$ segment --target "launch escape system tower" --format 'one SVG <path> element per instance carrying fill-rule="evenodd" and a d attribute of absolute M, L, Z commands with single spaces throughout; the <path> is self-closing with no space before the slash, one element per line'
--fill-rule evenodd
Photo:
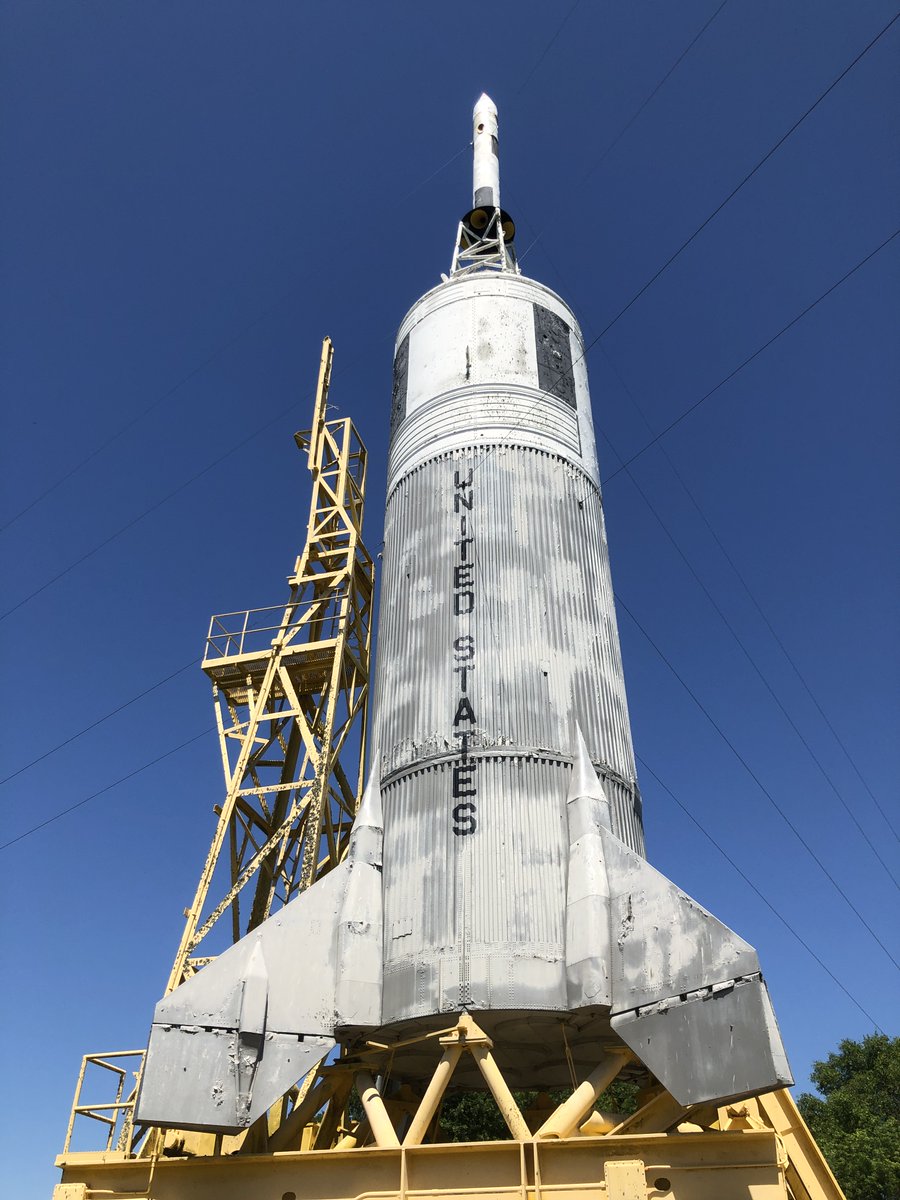
<path fill-rule="evenodd" d="M 474 204 L 460 224 L 449 277 L 417 301 L 400 325 L 395 350 L 378 651 L 367 735 L 373 565 L 361 538 L 367 455 L 350 421 L 325 420 L 332 346 L 325 340 L 312 431 L 297 436 L 314 480 L 307 545 L 295 564 L 286 605 L 213 618 L 202 668 L 213 682 L 227 793 L 166 992 L 155 1009 L 147 1051 L 85 1057 L 55 1200 L 214 1198 L 480 1197 L 718 1200 L 816 1200 L 841 1194 L 785 1089 L 790 1073 L 755 950 L 648 864 L 623 679 L 582 333 L 566 303 L 517 268 L 514 223 L 500 205 L 497 108 L 483 95 L 474 108 Z M 440 1111 L 449 1088 L 489 1090 L 510 1132 L 508 1141 L 448 1144 Z M 593 1111 L 598 1096 L 619 1076 L 640 1085 L 639 1111 L 628 1116 Z M 98 1069 L 115 1081 L 115 1100 L 101 1105 L 82 1100 L 82 1081 Z M 89 1117 L 107 1129 L 105 1150 L 76 1151 L 72 1132 Z"/>

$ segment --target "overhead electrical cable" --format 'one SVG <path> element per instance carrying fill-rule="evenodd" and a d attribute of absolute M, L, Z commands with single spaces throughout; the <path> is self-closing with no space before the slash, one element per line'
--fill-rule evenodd
<path fill-rule="evenodd" d="M 826 964 L 816 952 L 767 897 L 708 830 L 691 812 L 654 770 L 641 756 L 637 755 L 637 759 L 641 766 L 669 796 L 678 807 L 711 844 L 715 847 L 732 868 L 744 881 L 789 932 L 807 952 L 870 1023 L 879 1034 L 883 1032 L 877 1021 Z"/>
<path fill-rule="evenodd" d="M 256 316 L 242 324 L 234 333 L 219 343 L 210 353 L 140 411 L 89 452 L 22 508 L 0 526 L 0 533 L 4 532 L 94 459 L 101 454 L 188 383 L 195 378 L 220 356 L 243 339 L 247 334 L 306 286 L 304 279 L 280 293 L 272 303 Z M 467 142 L 439 167 L 402 196 L 401 200 L 409 199 L 440 174 L 470 147 Z M 396 198 L 392 197 L 391 204 L 397 204 Z"/>
<path fill-rule="evenodd" d="M 660 445 L 660 449 L 676 478 L 748 597 L 835 740 L 847 761 L 895 838 L 900 842 L 900 834 L 864 776 L 846 744 L 813 691 L 808 681 L 784 643 L 748 582 L 721 539 L 664 445 Z M 600 350 L 641 419 L 648 432 L 655 437 L 654 431 L 643 410 L 627 385 L 605 347 L 600 342 Z M 563 283 L 562 275 L 544 243 L 542 249 L 548 262 Z M 529 249 L 541 238 L 539 233 L 533 240 Z"/>
<path fill-rule="evenodd" d="M 729 0 L 723 0 L 652 90 L 628 120 L 613 140 L 608 144 L 599 157 L 582 177 L 575 188 L 580 188 L 601 165 L 662 88 L 684 59 L 726 6 Z"/>
<path fill-rule="evenodd" d="M 77 732 L 33 759 L 8 775 L 0 779 L 0 786 L 4 785 L 97 727 L 197 664 L 202 660 L 197 657 L 138 693 L 108 712 L 99 717 Z"/>
<path fill-rule="evenodd" d="M 871 251 L 754 351 L 702 396 L 670 422 L 666 427 L 653 437 L 601 481 L 604 485 L 614 478 L 639 458 L 709 399 L 720 389 L 781 337 L 896 238 L 900 235 L 898 228 Z M 520 428 L 544 401 L 543 393 L 526 411 L 519 421 L 505 429 L 500 436 L 506 438 Z M 598 335 L 585 349 L 568 370 L 557 374 L 554 382 L 566 377 L 597 342 L 602 335 Z M 495 451 L 494 447 L 485 451 L 472 470 L 477 470 Z"/>
<path fill-rule="evenodd" d="M 616 603 L 620 606 L 689 696 L 748 774 L 831 884 L 896 968 L 900 971 L 900 964 L 816 853 L 806 839 L 751 766 L 712 715 L 617 592 L 615 596 Z"/>
<path fill-rule="evenodd" d="M 633 463 L 714 395 L 719 390 L 828 297 L 832 293 L 900 235 L 900 228 L 892 233 L 771 337 L 754 351 L 702 396 L 674 419 L 626 460 L 602 482 L 606 483 Z"/>
<path fill-rule="evenodd" d="M 890 817 L 861 773 L 857 764 L 837 730 L 811 688 L 807 680 L 768 617 L 757 598 L 688 487 L 682 478 L 681 483 L 726 560 L 731 567 L 782 653 L 833 736 L 836 742 L 859 780 L 896 840 L 900 841 L 900 834 L 891 821 Z"/>
<path fill-rule="evenodd" d="M 626 468 L 629 479 L 690 573 L 705 595 L 734 641 L 762 683 L 776 705 L 806 750 L 809 756 L 895 887 L 899 887 L 897 879 L 839 790 L 810 744 L 786 708 L 727 616 L 698 573 L 664 520 L 630 469 Z M 603 433 L 612 450 L 617 453 L 608 435 Z"/>
<path fill-rule="evenodd" d="M 91 801 L 108 792 L 189 746 L 215 730 L 215 726 L 210 726 L 197 734 L 121 777 L 44 820 L 34 825 L 15 837 L 0 845 L 0 852 L 20 842 L 67 815 L 83 807 Z"/>
<path fill-rule="evenodd" d="M 895 886 L 900 887 L 894 874 L 848 804 L 804 735 L 795 722 L 738 633 L 698 573 L 654 504 L 630 469 L 625 468 L 630 480 L 691 574 L 704 593 L 732 637 L 758 676 L 857 829 Z M 642 410 L 603 346 L 599 343 L 600 350 L 651 435 L 653 431 Z M 661 450 L 679 481 L 709 528 L 709 523 L 665 448 L 661 446 Z M 546 259 L 565 290 L 571 291 L 546 246 L 542 249 Z M 598 426 L 600 432 L 620 462 L 624 458 L 607 432 Z M 725 551 L 717 537 L 717 544 Z"/>
<path fill-rule="evenodd" d="M 181 483 L 73 561 L 55 575 L 0 615 L 0 622 L 7 618 L 111 543 L 127 532 L 252 441 L 258 436 L 276 424 L 299 406 L 301 400 L 295 400 L 268 420 Z M 347 364 L 340 369 L 345 370 L 362 355 L 358 354 Z"/>
<path fill-rule="evenodd" d="M 616 314 L 595 337 L 587 343 L 581 356 L 573 361 L 568 371 L 559 373 L 558 379 L 571 373 L 575 365 L 590 352 L 620 319 L 653 284 L 741 190 L 745 185 L 791 136 L 819 105 L 900 18 L 899 11 L 866 45 L 817 98 L 813 103 L 778 140 L 692 233 Z M 688 409 L 633 457 L 628 460 L 628 465 L 636 458 L 684 419 L 693 409 Z M 832 287 L 837 286 L 882 248 L 885 241 Z M 698 408 L 712 393 L 712 391 L 695 403 Z M 815 301 L 813 307 L 828 295 L 827 291 Z M 748 359 L 736 369 L 735 374 L 752 359 Z M 523 420 L 528 418 L 536 405 L 526 412 Z M 772 341 L 778 337 L 791 326 L 786 326 Z M 506 432 L 511 432 L 519 427 L 520 422 Z M 795 317 L 795 322 L 804 315 L 807 310 Z M 767 346 L 762 346 L 756 353 L 760 353 Z M 539 233 L 532 244 L 541 238 Z M 886 240 L 892 240 L 896 233 Z"/>
<path fill-rule="evenodd" d="M 581 0 L 574 1 L 556 30 L 547 43 L 539 57 L 517 89 L 516 95 L 520 94 L 539 68 L 580 4 Z"/>
<path fill-rule="evenodd" d="M 575 187 L 576 194 L 590 176 L 602 163 L 651 102 L 726 5 L 728 0 L 723 1 L 688 44 L 662 77 L 603 151 L 598 159 L 589 169 Z M 543 230 L 535 235 L 532 241 L 522 253 L 517 255 L 517 261 L 521 265 L 534 246 L 542 238 Z"/>
<path fill-rule="evenodd" d="M 243 325 L 231 336 L 218 344 L 214 350 L 149 404 L 78 461 L 0 527 L 0 533 L 4 532 L 112 445 L 188 383 L 202 373 L 206 367 L 242 339 L 246 334 L 274 312 L 285 300 L 297 290 L 296 286 L 279 296 L 272 304 L 256 317 Z"/>
<path fill-rule="evenodd" d="M 894 965 L 900 967 L 900 965 L 874 931 L 856 907 L 852 903 L 843 890 L 821 861 L 808 845 L 805 840 L 771 795 L 764 786 L 747 762 L 740 754 L 721 729 L 716 723 L 703 705 L 690 689 L 672 665 L 646 631 L 637 621 L 637 620 L 624 603 L 617 596 L 617 600 L 622 604 L 628 614 L 663 660 L 676 676 L 688 692 L 691 697 L 723 739 L 725 740 L 729 747 L 739 760 L 770 801 L 786 822 L 813 858 L 817 864 L 834 886 L 844 898 L 852 910 L 891 960 Z M 770 345 L 773 341 L 794 324 L 807 312 L 811 310 L 817 303 L 836 288 L 842 282 L 867 261 L 880 249 L 895 237 L 900 235 L 900 230 L 897 231 L 887 239 L 878 247 L 868 255 L 855 267 L 834 284 L 816 301 L 805 309 L 777 334 L 764 345 Z M 614 477 L 627 469 L 628 465 L 634 459 L 632 458 L 610 474 L 604 482 Z M 494 451 L 489 449 L 482 457 L 476 465 L 475 469 L 478 469 Z M 755 357 L 765 346 L 764 346 L 744 361 L 744 366 Z M 888 871 L 890 873 L 886 865 L 876 851 L 876 855 Z M 519 426 L 515 426 L 505 432 L 510 433 Z M 727 378 L 732 378 L 736 371 L 730 374 Z M 720 383 L 713 391 L 717 389 L 722 384 Z M 599 338 L 594 340 L 595 345 Z M 629 471 L 629 476 L 633 477 Z M 654 511 L 651 505 L 651 511 Z M 700 581 L 698 576 L 698 583 Z"/>
<path fill-rule="evenodd" d="M 660 449 L 677 481 L 694 508 L 778 647 L 825 723 L 895 838 L 899 836 L 889 819 L 888 815 L 860 773 L 844 742 L 828 717 L 797 664 L 773 626 L 761 604 L 711 523 L 699 502 L 664 445 L 660 445 Z M 601 345 L 601 352 L 651 435 L 653 430 L 644 412 L 606 350 Z M 847 811 L 883 865 L 891 873 L 851 810 Z M 810 754 L 846 808 L 846 803 L 810 748 Z M 641 490 L 629 468 L 628 474 L 637 488 Z M 612 445 L 608 435 L 604 435 L 621 461 L 621 457 Z M 656 509 L 652 509 L 658 520 L 662 521 Z M 675 547 L 684 558 L 680 547 Z M 798 729 L 798 735 L 807 744 Z M 787 716 L 795 730 L 794 722 Z M 668 535 L 673 541 L 671 533 L 667 530 Z"/>
<path fill-rule="evenodd" d="M 597 336 L 594 342 L 605 336 L 613 327 L 680 256 L 683 252 L 730 202 L 777 151 L 818 107 L 833 90 L 892 27 L 900 17 L 899 11 L 871 40 L 765 154 L 744 176 L 741 180 L 694 231 L 630 299 L 605 326 Z"/>

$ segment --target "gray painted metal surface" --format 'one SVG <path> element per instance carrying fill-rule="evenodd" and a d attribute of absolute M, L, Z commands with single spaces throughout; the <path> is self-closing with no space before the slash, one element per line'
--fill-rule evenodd
<path fill-rule="evenodd" d="M 566 794 L 573 754 L 572 723 L 576 719 L 611 795 L 612 828 L 637 852 L 643 840 L 581 335 L 570 309 L 544 286 L 511 273 L 454 279 L 422 297 L 400 327 L 396 378 L 405 377 L 405 417 L 395 428 L 391 449 L 375 692 L 375 739 L 383 760 L 385 831 L 385 1023 L 459 1007 L 566 1010 L 565 956 Z M 567 387 L 547 390 L 567 370 Z M 422 905 L 423 880 L 434 899 Z"/>
<path fill-rule="evenodd" d="M 405 1038 L 467 1008 L 497 1034 L 497 1052 L 520 1086 L 560 1085 L 568 1079 L 561 1024 L 575 1033 L 573 1062 L 589 1071 L 611 1039 L 622 1039 L 680 1102 L 722 1100 L 791 1082 L 755 950 L 647 863 L 619 644 L 582 335 L 568 306 L 549 289 L 512 271 L 467 268 L 418 300 L 400 326 L 396 348 L 374 713 L 374 741 L 380 752 L 354 828 L 348 860 L 157 1006 L 137 1117 L 143 1122 L 226 1129 L 244 1127 L 303 1073 L 310 1056 L 361 1030 Z M 493 150 L 479 142 L 475 185 L 500 188 Z"/>

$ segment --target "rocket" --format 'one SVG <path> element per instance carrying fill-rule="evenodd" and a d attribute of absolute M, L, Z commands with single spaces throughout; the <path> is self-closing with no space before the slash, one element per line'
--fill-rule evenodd
<path fill-rule="evenodd" d="M 398 1045 L 469 1012 L 494 1040 L 495 1055 L 512 1087 L 566 1086 L 572 1067 L 587 1074 L 610 1047 L 626 1048 L 681 1104 L 724 1101 L 790 1084 L 792 1079 L 755 949 L 648 864 L 617 629 L 583 337 L 571 308 L 548 287 L 519 273 L 513 220 L 501 209 L 497 107 L 485 94 L 474 109 L 473 206 L 460 223 L 452 273 L 415 303 L 399 326 L 395 352 L 373 728 L 375 755 L 345 861 L 157 1004 L 135 1117 L 139 1123 L 234 1132 L 249 1125 L 335 1047 L 361 1037 Z M 393 1077 L 414 1076 L 422 1062 L 398 1050 Z"/>

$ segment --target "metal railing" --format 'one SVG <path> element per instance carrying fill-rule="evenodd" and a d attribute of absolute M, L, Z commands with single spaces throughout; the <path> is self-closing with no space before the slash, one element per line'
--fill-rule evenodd
<path fill-rule="evenodd" d="M 82 1060 L 66 1135 L 63 1153 L 69 1153 L 77 1118 L 89 1119 L 107 1127 L 105 1150 L 117 1149 L 130 1153 L 133 1148 L 134 1135 L 133 1112 L 145 1053 L 144 1049 L 85 1055 Z M 110 1101 L 83 1103 L 82 1098 L 86 1086 L 95 1087 L 102 1080 L 114 1085 L 114 1099 Z M 109 1073 L 106 1077 L 97 1075 L 97 1071 Z M 133 1077 L 133 1082 L 129 1084 L 129 1076 Z"/>
<path fill-rule="evenodd" d="M 270 649 L 277 635 L 283 632 L 292 639 L 305 626 L 307 630 L 307 640 L 316 641 L 334 640 L 338 635 L 341 618 L 338 601 L 343 598 L 332 593 L 327 599 L 318 599 L 298 604 L 285 622 L 286 609 L 285 604 L 216 615 L 211 618 L 206 643 L 205 660 L 263 653 Z"/>

